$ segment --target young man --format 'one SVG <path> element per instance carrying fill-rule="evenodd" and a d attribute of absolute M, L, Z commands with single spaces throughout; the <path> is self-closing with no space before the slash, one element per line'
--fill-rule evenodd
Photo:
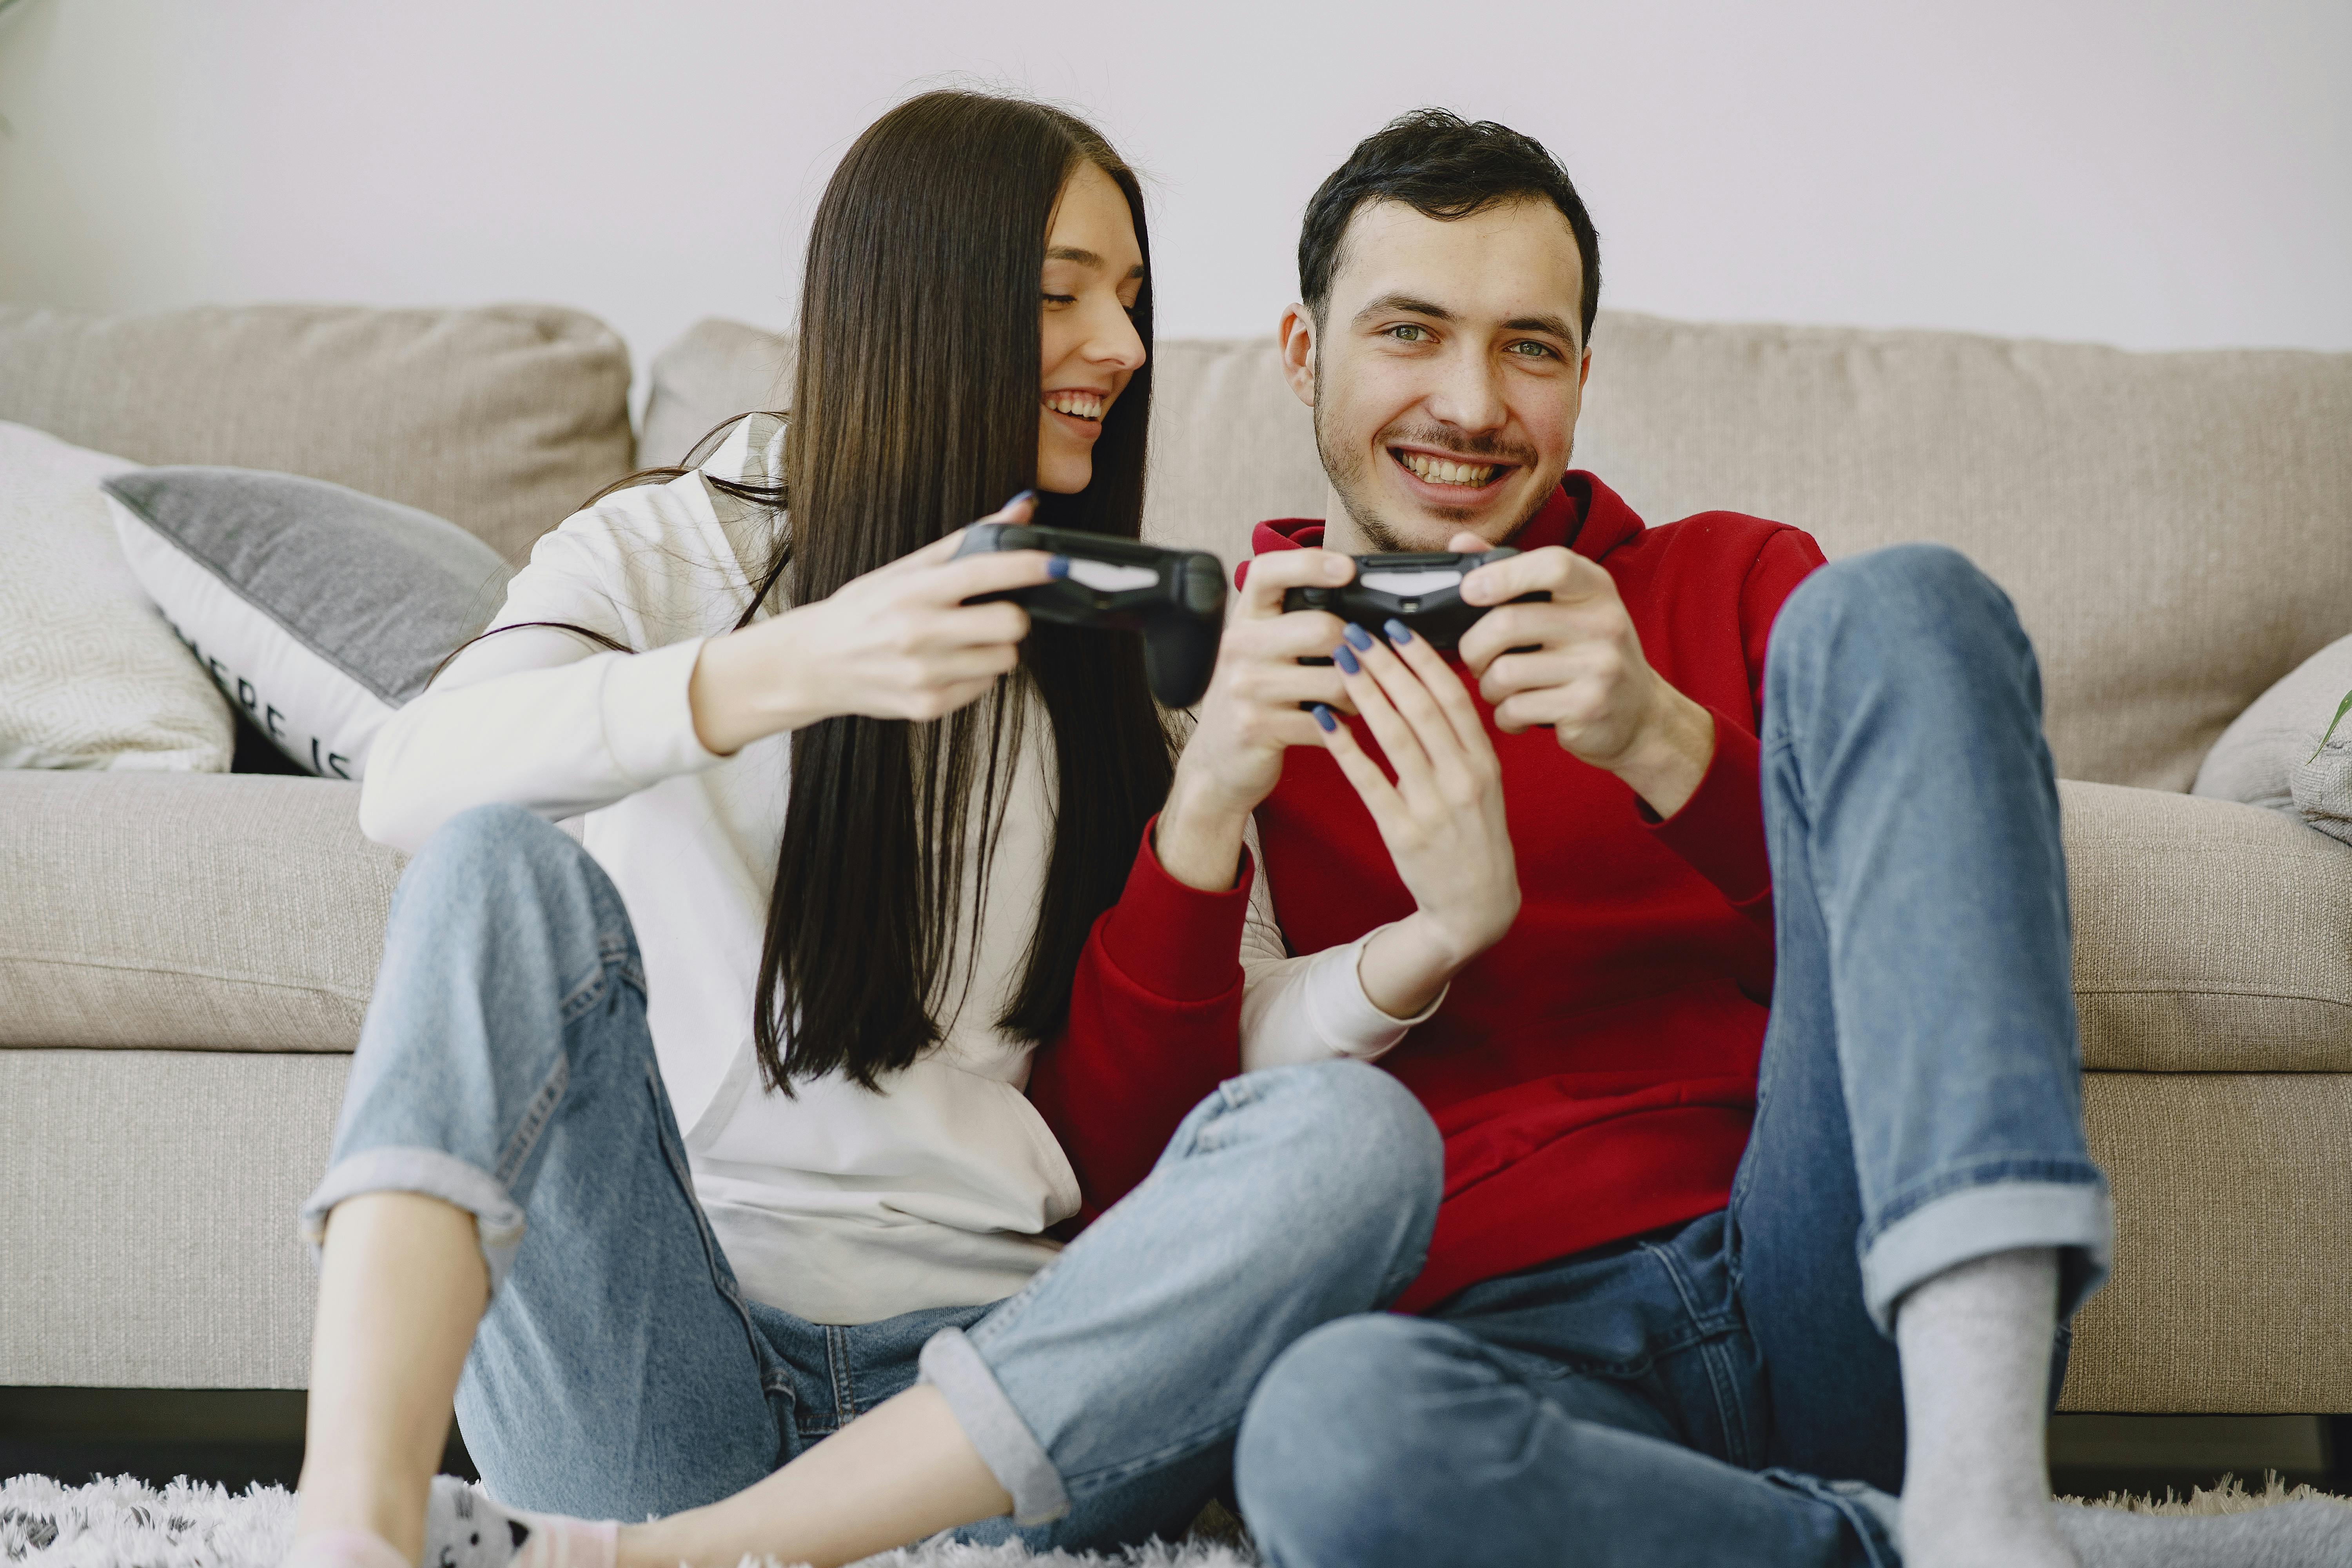
<path fill-rule="evenodd" d="M 1569 468 L 1600 278 L 1593 226 L 1566 174 L 1539 145 L 1502 127 L 1424 110 L 1365 141 L 1309 204 L 1299 247 L 1302 298 L 1279 328 L 1291 384 L 1311 407 L 1331 494 L 1326 520 L 1265 523 L 1148 861 L 1097 934 L 1110 963 L 1166 1019 L 1154 1052 L 1063 1062 L 1056 1079 L 1091 1104 L 1047 1110 L 1105 1130 L 1071 1146 L 1097 1205 L 1137 1179 L 1158 1131 L 1232 1064 L 1234 1019 L 1247 1067 L 1313 1052 L 1375 1058 L 1419 1094 L 1446 1135 L 1447 1186 L 1426 1269 L 1399 1310 L 1326 1325 L 1279 1359 L 1253 1398 L 1234 1460 L 1244 1510 L 1272 1562 L 1307 1564 L 1574 1562 L 2035 1565 L 2146 1560 L 2153 1521 L 2053 1507 L 2042 1441 L 2071 1314 L 2105 1278 L 2111 1238 L 2106 1185 L 2084 1148 L 2057 805 L 2032 651 L 2001 593 L 1950 550 L 1906 546 L 1830 566 L 1801 531 L 1726 511 L 1648 529 L 1599 479 Z M 1471 576 L 1465 596 L 1495 608 L 1445 657 L 1405 631 L 1281 609 L 1286 588 L 1347 582 L 1354 552 L 1505 545 L 1523 553 Z M 1269 910 L 1291 955 L 1252 958 L 1245 1000 L 1233 958 L 1249 900 Z M 1243 843 L 1254 812 L 1264 851 L 1255 877 Z"/>

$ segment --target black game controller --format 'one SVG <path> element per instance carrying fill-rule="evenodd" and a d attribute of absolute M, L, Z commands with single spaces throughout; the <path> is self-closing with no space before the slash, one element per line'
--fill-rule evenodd
<path fill-rule="evenodd" d="M 1044 550 L 1062 555 L 1070 562 L 1067 576 L 1042 584 L 980 595 L 967 603 L 1005 600 L 1019 604 L 1038 620 L 1079 626 L 1141 631 L 1147 677 L 1154 698 L 1168 708 L 1188 708 L 1202 698 L 1213 672 L 1222 628 L 1225 590 L 1224 568 L 1217 557 L 1207 552 L 1165 549 L 1115 536 L 1010 523 L 976 523 L 969 527 L 954 558 L 1003 551 Z"/>
<path fill-rule="evenodd" d="M 1370 630 L 1380 629 L 1388 619 L 1396 618 L 1439 650 L 1455 648 L 1463 634 L 1492 607 L 1465 603 L 1459 593 L 1462 580 L 1475 569 L 1515 556 L 1518 552 L 1507 546 L 1480 552 L 1426 552 L 1379 553 L 1356 556 L 1356 576 L 1339 587 L 1296 587 L 1285 592 L 1284 611 L 1321 608 Z M 1538 590 L 1514 598 L 1511 603 L 1549 602 L 1549 591 Z"/>

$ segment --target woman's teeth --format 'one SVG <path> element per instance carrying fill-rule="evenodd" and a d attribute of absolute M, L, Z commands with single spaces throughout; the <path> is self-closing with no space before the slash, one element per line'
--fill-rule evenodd
<path fill-rule="evenodd" d="M 1045 394 L 1044 400 L 1045 405 L 1051 410 L 1076 417 L 1098 421 L 1102 416 L 1105 399 L 1098 394 L 1078 391 L 1062 391 Z"/>
<path fill-rule="evenodd" d="M 1482 488 L 1492 479 L 1499 466 L 1459 463 L 1411 451 L 1396 451 L 1392 454 L 1403 467 L 1428 483 Z"/>

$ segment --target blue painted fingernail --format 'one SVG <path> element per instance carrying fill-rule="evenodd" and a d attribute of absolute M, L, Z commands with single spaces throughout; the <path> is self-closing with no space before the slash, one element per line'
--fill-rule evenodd
<path fill-rule="evenodd" d="M 1050 558 L 1047 566 L 1049 578 L 1056 580 L 1064 579 L 1068 576 L 1071 567 L 1071 559 L 1065 555 L 1055 554 Z"/>
<path fill-rule="evenodd" d="M 1360 626 L 1350 623 L 1345 626 L 1343 634 L 1348 640 L 1360 649 L 1368 648 L 1372 646 L 1372 637 Z"/>
<path fill-rule="evenodd" d="M 1359 674 L 1360 667 L 1350 647 L 1344 642 L 1335 647 L 1333 656 L 1339 668 L 1348 675 Z"/>
<path fill-rule="evenodd" d="M 1025 502 L 1034 502 L 1038 498 L 1038 491 L 1034 489 L 1028 489 L 1017 494 L 1005 503 L 1004 510 Z"/>
<path fill-rule="evenodd" d="M 1391 618 L 1384 623 L 1384 630 L 1393 644 L 1401 646 L 1409 643 L 1412 636 L 1410 630 L 1400 619 Z"/>
<path fill-rule="evenodd" d="M 1330 709 L 1327 705 L 1316 704 L 1312 710 L 1314 718 L 1320 728 L 1327 732 L 1334 731 L 1337 727 L 1337 721 Z"/>

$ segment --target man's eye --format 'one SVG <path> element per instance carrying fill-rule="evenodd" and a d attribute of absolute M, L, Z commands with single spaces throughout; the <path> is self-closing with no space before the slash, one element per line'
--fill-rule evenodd
<path fill-rule="evenodd" d="M 1556 357 L 1555 351 L 1549 345 L 1530 341 L 1521 341 L 1511 345 L 1509 352 L 1521 354 L 1525 357 Z"/>
<path fill-rule="evenodd" d="M 1402 323 L 1386 330 L 1386 334 L 1398 341 L 1407 342 L 1418 342 L 1426 340 L 1427 329 L 1417 324 Z"/>

